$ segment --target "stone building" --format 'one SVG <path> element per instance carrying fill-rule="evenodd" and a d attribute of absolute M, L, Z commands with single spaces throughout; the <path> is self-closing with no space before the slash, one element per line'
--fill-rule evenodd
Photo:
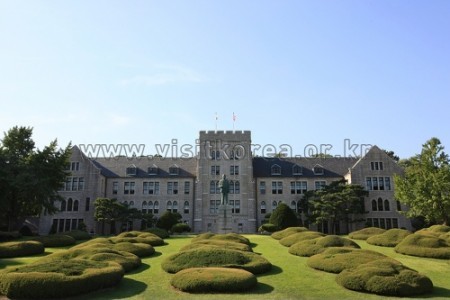
<path fill-rule="evenodd" d="M 229 204 L 232 209 L 232 219 L 231 230 L 235 232 L 254 233 L 263 221 L 266 214 L 272 212 L 282 201 L 301 214 L 300 199 L 307 190 L 318 189 L 337 180 L 346 179 L 348 183 L 363 185 L 369 192 L 369 196 L 364 199 L 365 209 L 368 213 L 364 215 L 365 221 L 351 224 L 349 230 L 352 231 L 368 225 L 384 228 L 403 228 L 411 229 L 410 221 L 397 211 L 405 209 L 394 198 L 393 174 L 400 174 L 402 170 L 385 152 L 374 146 L 361 158 L 296 158 L 252 157 L 251 138 L 251 131 L 200 131 L 199 151 L 196 157 L 183 158 L 151 157 L 130 157 L 92 158 L 86 157 L 77 147 L 73 148 L 69 169 L 71 173 L 60 192 L 65 200 L 59 203 L 60 211 L 53 215 L 41 215 L 39 229 L 40 234 L 48 234 L 52 227 L 58 232 L 62 232 L 77 228 L 82 221 L 90 232 L 99 232 L 100 226 L 94 219 L 94 200 L 99 197 L 116 198 L 121 202 L 142 211 L 151 213 L 157 217 L 167 210 L 180 213 L 184 222 L 190 225 L 194 232 L 218 231 L 218 214 L 220 202 L 220 195 L 218 183 L 222 174 L 226 174 L 230 184 Z M 118 230 L 140 229 L 141 223 L 136 221 L 130 224 L 118 224 Z M 311 229 L 328 232 L 331 225 L 326 223 L 316 225 L 311 225 Z M 346 233 L 347 228 L 340 228 L 340 233 Z"/>

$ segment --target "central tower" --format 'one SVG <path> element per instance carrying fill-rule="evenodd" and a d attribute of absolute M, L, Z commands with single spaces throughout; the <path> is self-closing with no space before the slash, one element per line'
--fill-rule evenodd
<path fill-rule="evenodd" d="M 219 207 L 221 204 L 221 195 L 219 185 L 219 181 L 224 173 L 229 181 L 228 205 L 231 206 L 232 222 L 228 225 L 232 231 L 237 233 L 252 232 L 256 232 L 256 206 L 254 192 L 254 188 L 253 170 L 251 148 L 251 135 L 250 131 L 200 131 L 199 143 L 200 147 L 198 162 L 197 178 L 194 209 L 194 230 L 197 232 L 219 232 Z"/>

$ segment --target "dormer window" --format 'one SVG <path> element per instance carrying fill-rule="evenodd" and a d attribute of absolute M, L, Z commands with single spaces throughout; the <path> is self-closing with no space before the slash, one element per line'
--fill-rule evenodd
<path fill-rule="evenodd" d="M 317 175 L 323 175 L 324 173 L 324 168 L 320 165 L 315 165 L 313 169 L 314 174 Z"/>
<path fill-rule="evenodd" d="M 126 175 L 129 176 L 136 176 L 137 174 L 137 168 L 134 164 L 130 166 L 126 169 Z"/>
<path fill-rule="evenodd" d="M 281 167 L 279 165 L 275 164 L 273 166 L 272 164 L 271 171 L 271 175 L 281 175 Z"/>
<path fill-rule="evenodd" d="M 174 165 L 170 167 L 169 170 L 169 174 L 172 175 L 179 175 L 179 167 L 176 165 Z"/>
<path fill-rule="evenodd" d="M 152 166 L 148 168 L 148 175 L 157 175 L 158 173 L 158 169 L 159 169 L 156 165 L 152 165 Z"/>
<path fill-rule="evenodd" d="M 302 175 L 302 167 L 298 165 L 294 165 L 292 168 L 292 175 Z"/>

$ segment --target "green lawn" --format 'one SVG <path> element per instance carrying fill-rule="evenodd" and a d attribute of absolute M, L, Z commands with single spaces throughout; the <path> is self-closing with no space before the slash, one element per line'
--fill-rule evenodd
<path fill-rule="evenodd" d="M 335 282 L 336 275 L 318 271 L 308 267 L 306 263 L 307 258 L 290 255 L 287 248 L 281 245 L 275 240 L 268 236 L 258 235 L 245 235 L 253 244 L 254 252 L 263 254 L 274 266 L 270 273 L 258 276 L 258 288 L 248 293 L 230 294 L 215 294 L 213 299 L 350 299 L 379 299 L 380 296 L 355 292 L 344 289 Z M 178 252 L 179 248 L 191 242 L 189 237 L 173 237 L 165 240 L 167 245 L 156 247 L 157 253 L 149 258 L 143 259 L 143 266 L 134 272 L 127 274 L 118 287 L 81 296 L 76 299 L 122 299 L 126 298 L 137 299 L 211 299 L 213 295 L 192 295 L 180 292 L 172 288 L 169 282 L 172 275 L 163 271 L 160 265 L 162 260 L 169 255 Z M 417 298 L 446 299 L 450 298 L 450 260 L 442 260 L 411 257 L 395 253 L 392 248 L 379 247 L 370 245 L 365 242 L 357 241 L 362 248 L 379 251 L 430 277 L 435 285 L 433 294 L 421 296 Z M 18 259 L 0 259 L 0 269 L 7 265 L 30 263 L 36 258 L 22 258 Z M 46 249 L 47 252 L 59 251 L 54 249 Z"/>

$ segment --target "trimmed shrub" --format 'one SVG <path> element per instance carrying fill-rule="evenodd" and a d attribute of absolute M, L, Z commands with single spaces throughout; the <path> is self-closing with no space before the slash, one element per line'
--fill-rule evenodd
<path fill-rule="evenodd" d="M 289 206 L 284 203 L 280 203 L 272 213 L 268 222 L 274 225 L 280 230 L 290 227 L 296 226 L 298 225 L 298 221 L 297 217 L 295 213 Z"/>
<path fill-rule="evenodd" d="M 250 241 L 246 238 L 238 234 L 235 233 L 221 234 L 205 233 L 199 235 L 192 239 L 192 242 L 196 242 L 202 240 L 212 239 L 215 240 L 221 240 L 235 242 L 250 245 Z"/>
<path fill-rule="evenodd" d="M 277 231 L 278 229 L 279 228 L 275 225 L 270 223 L 266 223 L 262 225 L 261 225 L 258 231 L 261 232 L 268 232 L 272 233 Z"/>
<path fill-rule="evenodd" d="M 142 243 L 133 243 L 123 242 L 125 243 L 120 243 L 116 244 L 111 248 L 118 251 L 123 251 L 131 253 L 139 257 L 145 257 L 153 255 L 155 252 L 155 250 L 151 245 Z"/>
<path fill-rule="evenodd" d="M 399 253 L 413 256 L 433 258 L 442 259 L 450 259 L 450 243 L 445 240 L 431 235 L 415 234 L 411 234 L 396 246 L 394 250 Z"/>
<path fill-rule="evenodd" d="M 78 241 L 83 240 L 87 240 L 91 239 L 91 237 L 89 233 L 85 231 L 77 230 L 72 230 L 74 231 L 65 232 L 64 234 L 72 237 L 76 240 Z"/>
<path fill-rule="evenodd" d="M 257 283 L 256 276 L 249 272 L 244 270 L 223 268 L 190 268 L 181 271 L 174 275 L 171 281 L 171 285 L 180 290 L 185 292 L 196 293 L 202 293 L 221 292 L 226 293 L 241 292 L 245 292 L 255 287 Z"/>
<path fill-rule="evenodd" d="M 312 268 L 331 273 L 339 273 L 346 269 L 354 268 L 360 265 L 373 261 L 387 258 L 386 256 L 380 253 L 374 251 L 341 247 L 339 248 L 329 248 L 320 254 L 315 255 L 309 258 L 307 261 L 308 266 L 312 267 Z"/>
<path fill-rule="evenodd" d="M 402 229 L 390 229 L 383 233 L 378 235 L 374 235 L 370 237 L 366 240 L 369 244 L 386 247 L 394 247 L 398 244 L 405 238 L 409 235 L 412 234 L 410 231 Z"/>
<path fill-rule="evenodd" d="M 286 237 L 295 233 L 310 231 L 310 230 L 304 227 L 290 227 L 283 230 L 275 232 L 270 236 L 275 239 L 280 240 Z"/>
<path fill-rule="evenodd" d="M 374 235 L 376 235 L 384 233 L 387 230 L 375 227 L 369 227 L 357 231 L 351 232 L 349 235 L 350 238 L 358 240 L 366 240 L 370 237 Z"/>
<path fill-rule="evenodd" d="M 424 294 L 432 291 L 433 287 L 432 281 L 427 277 L 411 269 L 392 259 L 383 259 L 361 265 L 353 269 L 346 269 L 336 277 L 336 281 L 345 288 L 357 291 L 373 293 L 380 295 L 397 296 L 410 296 Z"/>
<path fill-rule="evenodd" d="M 171 232 L 176 233 L 190 232 L 191 230 L 190 226 L 188 224 L 184 223 L 177 223 L 171 228 Z"/>
<path fill-rule="evenodd" d="M 53 261 L 42 263 L 36 263 L 24 266 L 8 268 L 0 273 L 0 293 L 10 298 L 26 298 L 30 299 L 45 298 L 64 298 L 100 289 L 117 285 L 121 280 L 124 274 L 122 267 L 116 263 L 98 262 L 87 260 L 74 259 L 66 261 Z"/>
<path fill-rule="evenodd" d="M 311 231 L 307 231 L 303 232 L 300 232 L 289 235 L 279 241 L 281 245 L 288 247 L 289 247 L 301 241 L 307 240 L 314 239 L 325 236 L 325 235 L 319 232 Z"/>
<path fill-rule="evenodd" d="M 10 242 L 0 243 L 0 258 L 7 258 L 36 255 L 39 254 L 44 253 L 45 249 L 43 243 L 36 241 L 17 241 L 15 242 Z"/>
<path fill-rule="evenodd" d="M 150 228 L 145 230 L 142 232 L 147 232 L 152 233 L 158 236 L 162 239 L 169 238 L 170 236 L 168 231 L 164 229 L 158 228 Z"/>
<path fill-rule="evenodd" d="M 0 242 L 9 241 L 20 238 L 21 236 L 21 235 L 18 231 L 8 232 L 0 231 Z"/>
<path fill-rule="evenodd" d="M 66 235 L 50 235 L 46 236 L 41 236 L 32 238 L 32 240 L 38 241 L 42 243 L 45 247 L 62 247 L 74 245 L 76 241 L 73 237 Z"/>
<path fill-rule="evenodd" d="M 289 253 L 299 256 L 304 256 L 309 257 L 321 253 L 330 247 L 347 247 L 359 249 L 361 247 L 353 241 L 349 239 L 340 237 L 335 235 L 326 236 L 314 239 L 301 241 L 293 245 L 289 248 Z"/>
<path fill-rule="evenodd" d="M 418 234 L 431 235 L 438 237 L 442 235 L 450 232 L 450 226 L 442 225 L 433 225 L 428 228 L 424 228 L 414 233 Z"/>
<path fill-rule="evenodd" d="M 166 258 L 161 265 L 164 270 L 169 273 L 176 273 L 184 269 L 190 268 L 207 267 L 220 267 L 244 269 L 254 274 L 259 274 L 264 273 L 270 270 L 272 266 L 265 258 L 252 252 L 246 252 L 228 249 L 221 249 L 212 247 L 201 247 L 193 250 L 180 252 Z"/>
<path fill-rule="evenodd" d="M 194 242 L 191 243 L 181 248 L 180 251 L 186 251 L 194 249 L 201 247 L 207 246 L 224 249 L 229 249 L 242 251 L 253 252 L 252 248 L 248 245 L 246 244 L 229 241 L 221 240 L 208 239 L 206 240 L 201 240 Z"/>
<path fill-rule="evenodd" d="M 159 246 L 164 245 L 164 241 L 158 236 L 154 234 L 147 232 L 133 231 L 129 231 L 131 232 L 124 232 L 115 237 L 109 239 L 114 243 L 128 242 L 133 243 L 145 243 L 154 246 Z"/>

